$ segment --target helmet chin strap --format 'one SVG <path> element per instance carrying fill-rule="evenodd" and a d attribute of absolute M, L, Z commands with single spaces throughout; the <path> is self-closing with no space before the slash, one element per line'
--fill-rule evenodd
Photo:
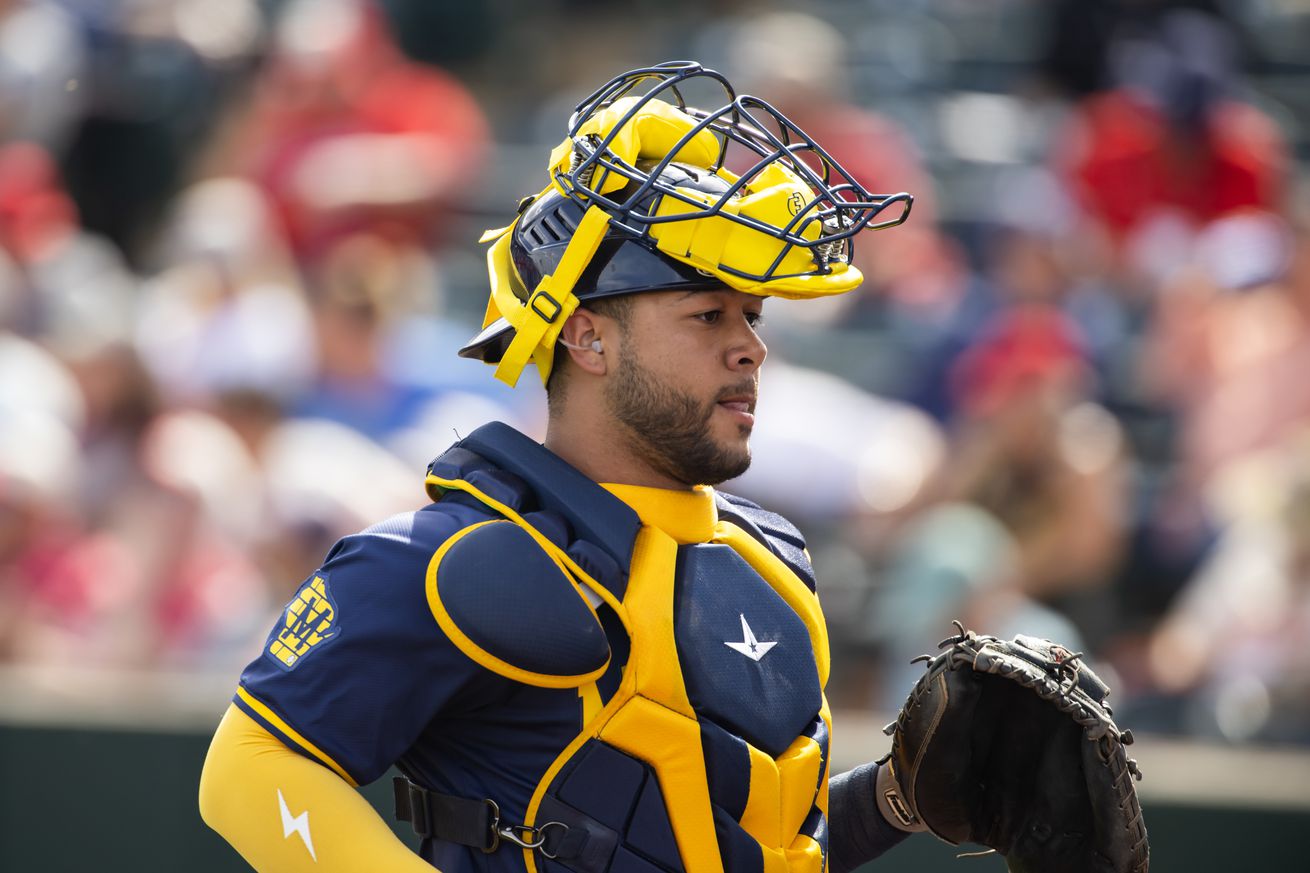
<path fill-rule="evenodd" d="M 573 289 L 579 277 L 594 256 L 608 227 L 610 216 L 593 204 L 585 212 L 553 274 L 544 276 L 526 302 L 516 300 L 500 307 L 501 313 L 515 326 L 515 334 L 496 369 L 495 376 L 513 388 L 523 369 L 530 360 L 536 363 L 538 371 L 544 385 L 548 379 L 553 362 L 554 345 L 565 322 L 580 303 Z M 496 244 L 508 243 L 507 237 L 502 237 Z"/>

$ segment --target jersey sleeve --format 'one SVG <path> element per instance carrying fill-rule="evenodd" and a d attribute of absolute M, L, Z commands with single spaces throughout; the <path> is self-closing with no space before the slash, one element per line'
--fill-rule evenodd
<path fill-rule="evenodd" d="M 290 747 L 327 766 L 354 785 L 376 780 L 405 752 L 433 719 L 442 714 L 454 715 L 471 704 L 470 696 L 485 697 L 506 682 L 470 660 L 442 633 L 429 606 L 426 592 L 428 567 L 435 552 L 447 538 L 480 519 L 462 517 L 465 513 L 434 506 L 393 519 L 336 543 L 321 566 L 304 581 L 279 616 L 258 657 L 244 670 L 233 703 Z"/>

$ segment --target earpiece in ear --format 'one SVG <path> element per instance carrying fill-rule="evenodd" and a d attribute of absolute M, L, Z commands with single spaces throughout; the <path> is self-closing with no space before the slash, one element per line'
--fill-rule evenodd
<path fill-rule="evenodd" d="M 561 338 L 557 341 L 565 347 L 571 349 L 581 351 L 585 351 L 589 350 L 599 354 L 603 354 L 603 346 L 599 339 L 594 340 L 587 346 L 580 345 L 571 343 Z"/>

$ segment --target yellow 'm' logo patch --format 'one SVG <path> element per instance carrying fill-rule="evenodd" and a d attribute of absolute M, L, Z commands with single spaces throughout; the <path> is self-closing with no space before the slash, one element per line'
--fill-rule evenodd
<path fill-rule="evenodd" d="M 268 653 L 288 670 L 315 647 L 334 636 L 337 631 L 334 625 L 337 610 L 329 597 L 326 580 L 321 576 L 315 576 L 310 582 L 304 585 L 285 610 L 283 625 L 269 644 Z"/>

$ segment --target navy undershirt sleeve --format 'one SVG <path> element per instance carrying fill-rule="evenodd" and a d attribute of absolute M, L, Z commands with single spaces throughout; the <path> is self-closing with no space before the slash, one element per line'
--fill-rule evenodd
<path fill-rule="evenodd" d="M 830 778 L 829 786 L 829 873 L 846 873 L 878 857 L 910 835 L 887 823 L 878 810 L 875 791 L 878 763 L 869 763 Z"/>

